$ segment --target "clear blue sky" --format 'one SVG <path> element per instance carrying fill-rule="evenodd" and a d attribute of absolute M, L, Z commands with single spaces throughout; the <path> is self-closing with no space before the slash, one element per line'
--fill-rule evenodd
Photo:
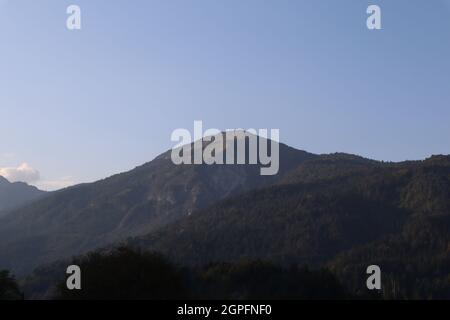
<path fill-rule="evenodd" d="M 289 145 L 315 153 L 348 152 L 382 160 L 422 159 L 434 154 L 450 152 L 450 1 L 356 0 L 265 1 L 255 0 L 163 0 L 159 1 L 91 0 L 0 0 L 0 168 L 13 168 L 25 163 L 40 172 L 41 179 L 32 183 L 50 190 L 71 183 L 91 181 L 130 169 L 147 161 L 174 145 L 170 140 L 170 133 L 177 128 L 192 129 L 194 120 L 202 120 L 207 128 L 279 128 L 281 140 Z M 382 10 L 382 31 L 369 31 L 366 27 L 366 9 L 369 4 L 378 4 Z M 82 31 L 66 30 L 66 6 L 78 4 L 82 11 Z"/>

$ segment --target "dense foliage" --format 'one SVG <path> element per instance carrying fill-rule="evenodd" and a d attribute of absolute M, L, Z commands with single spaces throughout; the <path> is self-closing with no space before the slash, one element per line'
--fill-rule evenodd
<path fill-rule="evenodd" d="M 68 290 L 65 281 L 60 282 L 57 287 L 58 291 L 56 299 L 80 299 L 87 300 L 110 299 L 148 299 L 153 300 L 158 299 L 177 299 L 186 298 L 186 292 L 182 284 L 181 276 L 177 269 L 170 264 L 165 258 L 158 254 L 154 253 L 135 251 L 121 247 L 109 253 L 94 252 L 73 261 L 73 264 L 79 266 L 82 271 L 81 284 L 81 290 Z"/>
<path fill-rule="evenodd" d="M 17 300 L 22 299 L 22 294 L 19 289 L 18 285 L 15 279 L 9 272 L 9 271 L 4 270 L 0 270 L 0 300 Z"/>
<path fill-rule="evenodd" d="M 83 299 L 87 300 L 108 299 L 178 299 L 182 298 L 193 299 L 343 299 L 349 297 L 346 291 L 331 273 L 325 270 L 311 271 L 305 268 L 284 268 L 259 261 L 244 261 L 234 264 L 215 264 L 200 268 L 177 268 L 167 261 L 160 254 L 136 251 L 125 247 L 121 247 L 110 252 L 94 252 L 72 262 L 79 265 L 82 271 L 82 290 L 68 290 L 65 281 L 59 281 L 54 299 Z"/>
<path fill-rule="evenodd" d="M 159 231 L 146 236 L 130 240 L 130 244 L 163 252 L 179 263 L 194 265 L 220 261 L 237 261 L 242 258 L 260 258 L 285 265 L 295 264 L 306 264 L 317 267 L 328 266 L 358 295 L 367 295 L 365 267 L 374 264 L 379 265 L 383 272 L 383 298 L 450 298 L 450 157 L 434 157 L 422 162 L 374 165 L 357 159 L 349 159 L 344 155 L 303 164 L 301 170 L 290 178 L 289 184 L 282 184 L 228 199 Z"/>

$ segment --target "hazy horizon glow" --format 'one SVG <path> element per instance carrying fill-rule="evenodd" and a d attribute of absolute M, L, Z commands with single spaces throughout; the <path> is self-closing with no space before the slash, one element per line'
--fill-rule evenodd
<path fill-rule="evenodd" d="M 378 160 L 395 161 L 423 159 L 435 154 L 450 154 L 450 1 L 324 0 L 239 1 L 177 0 L 131 1 L 81 0 L 0 0 L 0 112 L 1 118 L 0 171 L 46 190 L 53 190 L 73 184 L 93 181 L 124 171 L 151 160 L 174 145 L 170 140 L 171 132 L 179 127 L 193 130 L 194 120 L 202 120 L 206 128 L 279 128 L 281 142 L 314 153 L 347 152 Z M 382 31 L 369 31 L 365 26 L 368 4 L 378 4 L 382 9 Z M 82 12 L 82 31 L 66 30 L 66 7 L 71 4 L 80 5 Z"/>

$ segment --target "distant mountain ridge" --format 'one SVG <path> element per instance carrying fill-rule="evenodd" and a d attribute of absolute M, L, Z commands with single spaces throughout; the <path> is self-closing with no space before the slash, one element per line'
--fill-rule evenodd
<path fill-rule="evenodd" d="M 0 176 L 0 217 L 5 214 L 9 210 L 19 207 L 37 199 L 47 193 L 40 190 L 35 187 L 22 182 L 11 183 L 4 177 Z"/>

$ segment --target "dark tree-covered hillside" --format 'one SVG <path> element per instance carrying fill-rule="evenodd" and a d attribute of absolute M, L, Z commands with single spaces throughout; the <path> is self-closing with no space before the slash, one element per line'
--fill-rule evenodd
<path fill-rule="evenodd" d="M 181 276 L 178 270 L 162 256 L 158 254 L 148 252 L 134 251 L 124 247 L 120 247 L 110 252 L 106 253 L 94 252 L 75 260 L 72 264 L 79 266 L 82 271 L 81 282 L 81 290 L 68 290 L 65 281 L 59 282 L 56 299 L 81 299 L 86 300 L 119 299 L 123 300 L 134 299 L 164 300 L 165 299 L 179 299 L 186 298 L 187 294 L 182 282 Z"/>
<path fill-rule="evenodd" d="M 10 273 L 9 271 L 4 270 L 0 270 L 0 300 L 18 300 L 23 298 L 22 294 L 19 289 L 18 285 L 15 279 Z"/>
<path fill-rule="evenodd" d="M 274 264 L 261 261 L 243 261 L 232 264 L 222 263 L 196 268 L 179 268 L 170 263 L 162 256 L 155 253 L 138 251 L 125 247 L 121 247 L 108 252 L 94 252 L 73 261 L 73 264 L 79 265 L 82 271 L 82 281 L 81 290 L 68 290 L 64 280 L 60 280 L 58 284 L 55 299 L 81 299 L 85 300 L 122 299 L 148 299 L 152 300 L 169 299 L 287 299 L 346 299 L 350 297 L 348 292 L 332 273 L 325 269 L 314 271 L 294 266 L 283 268 Z M 35 277 L 39 277 L 39 273 L 35 273 Z"/>

